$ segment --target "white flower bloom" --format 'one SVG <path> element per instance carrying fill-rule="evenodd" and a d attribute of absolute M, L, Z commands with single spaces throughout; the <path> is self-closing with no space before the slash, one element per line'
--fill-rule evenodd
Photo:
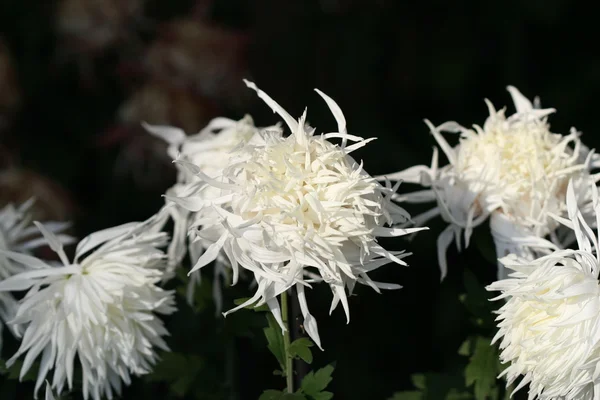
<path fill-rule="evenodd" d="M 174 311 L 173 293 L 162 289 L 156 285 L 161 279 L 165 256 L 159 248 L 167 244 L 167 234 L 156 232 L 156 218 L 141 223 L 132 223 L 100 231 L 87 236 L 78 244 L 74 261 L 69 261 L 58 239 L 41 225 L 36 223 L 49 245 L 60 256 L 63 266 L 53 267 L 36 258 L 13 252 L 0 251 L 2 255 L 31 269 L 0 282 L 0 291 L 29 290 L 18 306 L 15 318 L 10 322 L 26 326 L 20 348 L 7 364 L 12 364 L 20 355 L 25 355 L 20 377 L 27 373 L 36 358 L 42 356 L 36 384 L 36 393 L 51 369 L 54 370 L 52 386 L 60 394 L 66 384 L 72 389 L 75 356 L 81 364 L 84 398 L 92 397 L 99 400 L 103 395 L 110 399 L 114 392 L 120 394 L 122 382 L 130 383 L 130 375 L 148 374 L 156 360 L 155 346 L 169 350 L 162 337 L 168 333 L 155 313 L 169 314 Z"/>
<path fill-rule="evenodd" d="M 179 128 L 164 126 L 152 126 L 144 123 L 145 129 L 152 134 L 163 139 L 169 144 L 168 153 L 173 159 L 181 159 L 193 164 L 205 174 L 213 178 L 221 175 L 224 168 L 229 165 L 230 153 L 237 147 L 249 141 L 261 130 L 255 126 L 251 116 L 247 115 L 242 120 L 236 121 L 225 118 L 215 118 L 202 130 L 198 134 L 188 136 Z M 177 207 L 170 202 L 161 211 L 165 222 L 170 218 L 174 224 L 174 234 L 168 250 L 170 271 L 180 264 L 186 254 L 186 239 L 191 222 L 215 212 L 210 209 L 205 209 L 199 212 L 191 212 L 181 207 Z M 220 190 L 204 183 L 186 169 L 178 165 L 178 183 L 166 192 L 167 197 L 180 197 L 193 193 L 206 199 L 212 199 L 220 196 Z M 217 313 L 221 313 L 222 298 L 220 281 L 226 277 L 226 268 L 230 266 L 225 257 L 221 253 L 216 260 L 213 281 L 213 296 L 215 301 Z M 203 240 L 199 239 L 188 244 L 188 249 L 192 262 L 196 263 L 202 252 L 211 244 Z M 187 290 L 187 302 L 192 305 L 195 287 L 201 282 L 199 271 L 191 275 Z M 278 130 L 278 126 L 266 128 Z"/>
<path fill-rule="evenodd" d="M 598 280 L 600 264 L 598 238 L 587 224 L 577 205 L 576 193 L 573 184 L 569 184 L 567 191 L 568 220 L 557 216 L 555 218 L 575 233 L 578 250 L 561 250 L 534 260 L 525 259 L 512 254 L 501 260 L 505 266 L 515 271 L 510 278 L 493 283 L 486 289 L 503 293 L 495 299 L 506 299 L 506 303 L 499 310 L 498 324 L 499 330 L 493 342 L 500 339 L 501 361 L 510 364 L 502 375 L 506 375 L 509 385 L 520 376 L 524 376 L 515 391 L 529 383 L 529 399 L 565 399 L 590 400 L 600 398 L 600 288 Z M 593 186 L 593 205 L 596 219 L 600 219 L 600 205 L 597 192 Z"/>
<path fill-rule="evenodd" d="M 284 138 L 280 131 L 264 130 L 250 142 L 234 151 L 228 167 L 217 177 L 208 176 L 194 164 L 181 160 L 176 161 L 200 179 L 203 184 L 218 189 L 220 195 L 207 200 L 202 194 L 170 198 L 188 210 L 201 213 L 201 217 L 192 224 L 197 227 L 197 238 L 211 243 L 193 268 L 193 272 L 215 260 L 221 252 L 225 253 L 233 269 L 233 284 L 237 282 L 240 266 L 253 272 L 257 283 L 257 293 L 245 303 L 233 309 L 229 313 L 251 304 L 267 304 L 283 329 L 277 296 L 292 287 L 296 287 L 307 333 L 320 346 L 317 324 L 308 311 L 304 289 L 311 282 L 322 280 L 329 284 L 333 293 L 332 311 L 341 300 L 349 322 L 349 312 L 346 289 L 351 293 L 356 282 L 366 284 L 375 289 L 397 289 L 399 285 L 373 282 L 366 273 L 390 262 L 406 265 L 401 259 L 409 254 L 402 252 L 389 252 L 376 243 L 377 236 L 401 236 L 422 228 L 404 229 L 383 227 L 387 224 L 406 221 L 409 216 L 403 209 L 391 203 L 390 198 L 395 189 L 381 185 L 364 171 L 348 154 L 372 141 L 347 134 L 345 119 L 338 105 L 329 97 L 317 90 L 327 103 L 338 123 L 338 131 L 314 137 L 314 130 L 305 124 L 306 112 L 297 122 L 277 103 L 252 83 L 246 82 L 270 107 L 284 119 L 292 134 Z M 341 147 L 328 142 L 329 138 L 342 138 Z M 316 269 L 319 274 L 309 273 L 308 268 Z M 314 279 L 305 280 L 306 273 Z"/>
<path fill-rule="evenodd" d="M 460 251 L 461 237 L 464 230 L 464 246 L 468 246 L 473 228 L 489 218 L 498 258 L 513 252 L 530 258 L 568 244 L 569 238 L 556 231 L 558 224 L 549 215 L 566 215 L 565 193 L 568 181 L 572 179 L 577 189 L 578 200 L 585 217 L 589 218 L 589 184 L 598 179 L 590 175 L 590 170 L 600 165 L 598 156 L 586 149 L 580 141 L 578 132 L 572 129 L 569 135 L 564 136 L 550 132 L 546 118 L 555 109 L 537 109 L 515 87 L 508 87 L 516 107 L 516 113 L 506 118 L 504 109 L 498 111 L 486 100 L 490 114 L 482 127 L 475 125 L 469 130 L 454 122 L 447 122 L 437 127 L 426 121 L 436 141 L 449 160 L 449 164 L 440 168 L 438 164 L 438 154 L 435 148 L 431 166 L 415 166 L 401 172 L 384 176 L 385 178 L 421 184 L 429 189 L 395 197 L 399 202 L 437 202 L 437 207 L 415 218 L 415 223 L 423 223 L 439 214 L 449 225 L 438 238 L 438 256 L 443 279 L 447 269 L 445 253 L 454 238 Z M 451 148 L 441 132 L 460 133 L 459 144 Z M 499 278 L 504 277 L 504 269 L 499 264 Z M 545 239 L 549 235 L 551 241 Z"/>
<path fill-rule="evenodd" d="M 31 207 L 33 206 L 35 200 L 31 199 L 17 207 L 12 204 L 8 204 L 4 208 L 0 209 L 0 250 L 18 252 L 18 253 L 27 254 L 32 250 L 46 244 L 45 240 L 40 236 L 37 228 L 33 226 L 30 214 Z M 17 302 L 10 293 L 4 293 L 0 292 L 0 350 L 2 347 L 2 333 L 3 323 L 12 319 L 16 310 Z M 4 280 L 14 275 L 27 270 L 27 267 L 12 260 L 0 254 L 0 281 Z M 47 222 L 45 226 L 47 230 L 57 233 L 68 227 L 68 223 Z M 73 238 L 60 233 L 57 237 L 62 243 L 67 244 L 72 242 Z M 13 325 L 10 327 L 14 335 L 18 335 L 19 331 L 19 326 Z"/>

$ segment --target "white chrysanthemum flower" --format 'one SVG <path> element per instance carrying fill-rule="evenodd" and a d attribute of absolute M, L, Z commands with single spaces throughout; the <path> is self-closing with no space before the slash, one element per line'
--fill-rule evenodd
<path fill-rule="evenodd" d="M 173 159 L 178 158 L 193 164 L 209 177 L 218 177 L 229 164 L 230 153 L 237 147 L 249 141 L 261 130 L 255 126 L 251 116 L 247 115 L 243 119 L 236 121 L 222 117 L 213 119 L 206 127 L 197 134 L 188 136 L 179 128 L 164 126 L 152 126 L 144 123 L 145 129 L 152 134 L 163 139 L 169 144 L 168 153 Z M 215 212 L 210 209 L 205 209 L 199 212 L 191 212 L 181 207 L 176 207 L 171 203 L 165 206 L 161 212 L 166 222 L 170 218 L 174 224 L 174 233 L 168 250 L 170 271 L 180 264 L 186 254 L 186 238 L 192 221 L 200 219 L 209 214 Z M 212 199 L 220 196 L 220 190 L 204 183 L 186 169 L 178 166 L 178 182 L 165 194 L 169 197 L 179 197 L 194 193 L 196 197 L 200 196 L 206 199 Z M 215 301 L 217 313 L 221 312 L 222 304 L 221 285 L 220 280 L 225 278 L 228 263 L 223 255 L 219 255 L 215 264 L 213 283 L 213 296 Z M 211 244 L 199 238 L 189 243 L 188 248 L 191 260 L 194 264 L 205 249 Z M 192 304 L 195 288 L 200 282 L 200 271 L 191 274 L 187 290 L 187 296 L 188 303 Z M 266 128 L 276 130 L 278 126 Z"/>
<path fill-rule="evenodd" d="M 29 290 L 20 302 L 13 323 L 26 326 L 20 348 L 7 364 L 11 364 L 25 353 L 21 377 L 27 373 L 36 358 L 42 355 L 35 390 L 39 389 L 50 370 L 54 370 L 52 385 L 60 395 L 66 381 L 70 390 L 73 386 L 74 364 L 76 356 L 81 366 L 84 398 L 91 397 L 98 400 L 104 395 L 109 399 L 120 393 L 122 382 L 130 383 L 130 375 L 148 374 L 156 360 L 155 347 L 169 350 L 162 337 L 168 334 L 157 314 L 171 314 L 174 310 L 173 292 L 162 289 L 156 285 L 161 279 L 166 256 L 158 249 L 167 243 L 167 234 L 157 232 L 155 218 L 142 223 L 131 223 L 97 232 L 86 237 L 78 244 L 74 261 L 70 262 L 57 238 L 40 224 L 36 224 L 53 250 L 60 256 L 63 266 L 53 267 L 36 258 L 13 252 L 0 251 L 2 255 L 31 269 L 0 282 L 0 291 Z"/>
<path fill-rule="evenodd" d="M 516 113 L 506 118 L 504 109 L 498 111 L 486 100 L 490 114 L 482 127 L 475 125 L 469 130 L 454 122 L 448 122 L 436 127 L 426 121 L 436 141 L 449 160 L 449 165 L 439 168 L 436 148 L 431 166 L 415 166 L 401 172 L 384 176 L 386 178 L 420 184 L 430 189 L 395 197 L 400 202 L 437 202 L 437 207 L 413 219 L 417 223 L 423 223 L 439 214 L 449 225 L 438 238 L 438 256 L 443 279 L 447 269 L 445 253 L 454 238 L 460 251 L 461 237 L 464 229 L 464 246 L 468 246 L 473 228 L 489 218 L 498 258 L 513 252 L 529 259 L 556 247 L 564 247 L 569 240 L 556 231 L 558 224 L 549 215 L 566 215 L 565 193 L 568 181 L 572 179 L 577 188 L 578 202 L 586 218 L 590 211 L 589 185 L 597 179 L 590 175 L 590 170 L 600 165 L 597 156 L 582 145 L 578 132 L 572 129 L 569 135 L 564 136 L 550 132 L 546 117 L 556 110 L 535 108 L 515 87 L 508 87 L 516 107 Z M 441 132 L 460 133 L 459 144 L 451 148 Z M 499 264 L 499 279 L 504 276 L 504 268 Z M 545 239 L 549 235 L 551 241 Z"/>
<path fill-rule="evenodd" d="M 569 184 L 567 191 L 568 220 L 555 216 L 557 220 L 574 232 L 579 250 L 561 250 L 534 260 L 525 259 L 512 254 L 502 259 L 505 266 L 515 271 L 510 275 L 510 279 L 500 280 L 488 286 L 487 290 L 503 292 L 495 299 L 506 299 L 506 303 L 498 310 L 499 330 L 493 342 L 500 339 L 501 361 L 509 364 L 502 375 L 506 375 L 509 385 L 519 377 L 524 376 L 515 391 L 529 383 L 529 399 L 566 399 L 591 400 L 600 398 L 600 288 L 598 280 L 600 264 L 598 238 L 587 224 L 581 212 L 577 207 L 577 199 L 573 184 Z M 592 185 L 593 206 L 597 223 L 600 218 L 600 205 L 596 188 Z"/>
<path fill-rule="evenodd" d="M 293 134 L 284 138 L 280 130 L 272 131 L 266 130 L 233 153 L 229 165 L 219 177 L 210 177 L 194 164 L 181 160 L 176 161 L 201 180 L 202 184 L 219 189 L 219 196 L 210 199 L 195 195 L 170 198 L 189 211 L 201 213 L 201 217 L 193 223 L 198 239 L 212 243 L 193 267 L 193 272 L 215 260 L 221 252 L 225 253 L 233 269 L 233 283 L 237 282 L 240 266 L 253 272 L 258 286 L 256 293 L 249 301 L 227 312 L 232 312 L 253 303 L 267 304 L 283 329 L 277 296 L 295 285 L 307 332 L 320 347 L 317 323 L 308 311 L 304 290 L 313 281 L 322 280 L 329 284 L 334 295 L 331 310 L 341 301 L 349 321 L 349 312 L 346 291 L 352 292 L 356 282 L 366 284 L 375 289 L 397 289 L 399 285 L 375 282 L 370 279 L 367 273 L 390 262 L 407 265 L 400 259 L 409 254 L 402 252 L 389 252 L 377 243 L 377 236 L 401 236 L 422 228 L 404 229 L 383 227 L 387 224 L 406 221 L 409 216 L 403 209 L 391 203 L 390 198 L 395 189 L 382 186 L 348 155 L 371 141 L 347 134 L 345 119 L 338 105 L 329 97 L 317 90 L 327 103 L 338 123 L 338 131 L 314 137 L 314 130 L 305 124 L 306 113 L 297 122 L 280 106 L 252 83 L 246 82 L 271 108 L 283 118 Z M 342 138 L 341 147 L 328 142 L 329 138 Z M 307 268 L 314 268 L 319 275 L 308 272 Z M 312 278 L 305 281 L 306 273 Z M 348 146 L 347 141 L 357 142 Z"/>
<path fill-rule="evenodd" d="M 4 208 L 0 209 L 0 250 L 18 252 L 18 253 L 27 254 L 32 250 L 46 244 L 45 240 L 39 235 L 39 231 L 32 223 L 30 212 L 35 200 L 31 199 L 17 207 L 12 204 L 8 204 Z M 4 293 L 0 292 L 0 350 L 2 347 L 2 333 L 3 323 L 12 319 L 16 310 L 17 302 L 13 296 L 9 293 Z M 4 280 L 14 275 L 27 270 L 27 267 L 12 260 L 0 254 L 0 281 Z M 69 227 L 67 223 L 47 222 L 45 226 L 47 230 L 57 233 Z M 56 238 L 65 244 L 71 243 L 74 239 L 64 234 L 58 234 Z M 16 325 L 9 326 L 14 334 L 18 335 L 20 328 Z"/>

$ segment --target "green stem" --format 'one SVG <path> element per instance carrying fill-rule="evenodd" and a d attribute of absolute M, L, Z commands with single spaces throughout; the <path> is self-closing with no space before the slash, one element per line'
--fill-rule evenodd
<path fill-rule="evenodd" d="M 284 291 L 281 295 L 281 301 L 282 317 L 283 323 L 286 329 L 283 335 L 284 346 L 285 356 L 285 371 L 287 391 L 289 393 L 293 393 L 293 359 L 290 353 L 290 336 L 288 316 L 288 298 L 287 291 Z"/>

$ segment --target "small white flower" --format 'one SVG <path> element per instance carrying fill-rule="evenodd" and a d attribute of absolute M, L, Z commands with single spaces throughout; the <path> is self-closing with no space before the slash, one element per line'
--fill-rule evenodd
<path fill-rule="evenodd" d="M 87 236 L 78 244 L 74 261 L 70 262 L 57 238 L 40 224 L 36 223 L 49 245 L 60 256 L 63 266 L 53 267 L 36 258 L 13 252 L 0 251 L 2 255 L 31 269 L 0 282 L 0 291 L 29 290 L 18 306 L 15 318 L 10 323 L 23 324 L 25 328 L 20 348 L 7 364 L 11 365 L 16 359 L 25 354 L 20 377 L 27 373 L 36 358 L 42 355 L 35 391 L 39 389 L 50 370 L 54 370 L 52 385 L 60 395 L 66 383 L 72 389 L 74 364 L 76 356 L 81 366 L 84 398 L 92 397 L 97 400 L 104 396 L 111 399 L 114 393 L 120 394 L 122 382 L 130 383 L 130 375 L 148 374 L 156 360 L 155 346 L 169 350 L 162 337 L 168 333 L 155 313 L 169 314 L 174 311 L 173 293 L 155 286 L 161 279 L 165 256 L 159 248 L 167 244 L 167 234 L 157 232 L 155 218 L 142 223 L 132 223 L 100 231 Z"/>
<path fill-rule="evenodd" d="M 498 258 L 513 252 L 530 259 L 539 254 L 568 244 L 570 237 L 562 237 L 556 230 L 558 225 L 549 214 L 564 215 L 566 211 L 565 194 L 567 184 L 571 178 L 577 189 L 578 202 L 587 219 L 590 211 L 589 203 L 590 199 L 589 185 L 596 180 L 589 171 L 600 165 L 597 155 L 587 150 L 580 141 L 578 132 L 572 129 L 569 135 L 564 136 L 550 132 L 546 118 L 555 109 L 538 109 L 514 87 L 508 87 L 516 107 L 516 113 L 506 118 L 504 109 L 498 111 L 486 100 L 490 114 L 482 127 L 475 125 L 470 130 L 454 122 L 447 122 L 437 127 L 426 121 L 435 139 L 449 161 L 448 165 L 439 168 L 437 148 L 435 149 L 431 166 L 416 166 L 395 174 L 385 175 L 386 178 L 420 184 L 430 189 L 395 197 L 399 202 L 437 202 L 437 207 L 415 218 L 415 223 L 422 223 L 440 214 L 449 225 L 438 238 L 438 256 L 443 279 L 447 269 L 445 253 L 453 239 L 461 249 L 461 236 L 464 230 L 464 246 L 468 247 L 472 229 L 489 218 Z M 441 132 L 460 133 L 459 144 L 451 148 Z M 499 278 L 504 277 L 504 270 L 499 264 Z M 549 235 L 551 241 L 545 239 Z"/>
<path fill-rule="evenodd" d="M 561 250 L 534 260 L 525 259 L 512 254 L 502 259 L 505 266 L 514 270 L 509 279 L 498 281 L 489 286 L 487 290 L 503 292 L 495 299 L 507 299 L 498 312 L 499 330 L 493 342 L 500 339 L 501 361 L 510 364 L 503 373 L 511 385 L 519 376 L 524 376 L 515 391 L 529 383 L 529 399 L 566 399 L 591 400 L 599 397 L 600 373 L 600 288 L 598 280 L 600 264 L 598 238 L 587 224 L 581 212 L 577 208 L 577 199 L 573 184 L 569 184 L 567 194 L 568 219 L 553 216 L 575 234 L 579 250 Z M 593 190 L 593 206 L 596 218 L 600 220 L 600 206 L 597 193 Z"/>
<path fill-rule="evenodd" d="M 0 210 L 0 250 L 16 252 L 26 254 L 35 249 L 46 244 L 45 240 L 39 235 L 39 231 L 32 223 L 30 213 L 31 208 L 35 201 L 31 199 L 17 207 L 10 203 Z M 4 293 L 0 292 L 0 350 L 2 347 L 2 333 L 3 323 L 12 319 L 16 310 L 17 303 L 13 296 L 9 293 Z M 14 275 L 27 270 L 27 267 L 12 260 L 0 254 L 0 282 Z M 67 223 L 47 222 L 45 226 L 47 230 L 57 233 L 69 227 Z M 74 239 L 67 235 L 61 234 L 57 235 L 58 240 L 65 244 L 71 243 Z M 13 334 L 18 335 L 20 328 L 16 325 L 10 326 Z"/>
<path fill-rule="evenodd" d="M 169 198 L 188 210 L 201 213 L 200 219 L 195 221 L 197 239 L 211 243 L 193 268 L 193 272 L 215 260 L 221 252 L 225 253 L 233 269 L 233 284 L 237 281 L 240 267 L 252 271 L 258 286 L 255 295 L 245 303 L 233 309 L 229 313 L 251 304 L 267 304 L 283 329 L 277 296 L 292 287 L 296 287 L 307 333 L 320 346 L 317 324 L 308 311 L 304 289 L 311 282 L 322 280 L 330 285 L 333 294 L 332 311 L 341 300 L 349 322 L 349 312 L 346 289 L 351 293 L 356 282 L 369 285 L 374 289 L 398 289 L 399 285 L 371 281 L 367 273 L 390 262 L 406 265 L 401 259 L 409 254 L 402 252 L 388 252 L 376 242 L 377 236 L 401 236 L 422 228 L 404 229 L 383 227 L 387 224 L 406 221 L 409 216 L 403 209 L 391 203 L 390 198 L 395 189 L 382 186 L 348 155 L 373 139 L 365 139 L 347 134 L 345 118 L 337 104 L 318 89 L 338 122 L 338 131 L 315 137 L 314 130 L 305 124 L 306 113 L 297 121 L 272 99 L 252 83 L 246 82 L 270 107 L 284 119 L 292 134 L 284 138 L 279 130 L 266 130 L 236 151 L 219 177 L 208 176 L 194 164 L 182 160 L 176 161 L 200 179 L 200 184 L 218 189 L 220 195 L 207 200 L 202 194 Z M 328 142 L 329 138 L 342 138 L 341 147 Z M 305 274 L 313 278 L 305 280 Z"/>
<path fill-rule="evenodd" d="M 186 136 L 182 129 L 166 126 L 153 126 L 143 123 L 145 129 L 152 134 L 163 139 L 169 144 L 168 153 L 173 159 L 184 160 L 193 164 L 206 175 L 213 178 L 221 175 L 224 168 L 228 166 L 231 153 L 235 148 L 248 142 L 261 130 L 255 126 L 251 116 L 247 115 L 243 119 L 236 121 L 225 118 L 215 118 L 203 129 L 198 134 Z M 198 212 L 191 212 L 181 207 L 177 207 L 170 202 L 160 212 L 166 222 L 170 217 L 174 224 L 172 240 L 168 248 L 170 273 L 182 261 L 186 253 L 186 238 L 192 222 L 203 218 L 215 212 L 211 209 L 205 209 Z M 196 196 L 209 200 L 220 196 L 220 190 L 205 183 L 178 164 L 178 183 L 166 192 L 166 197 L 181 197 L 192 193 Z M 217 313 L 221 313 L 222 303 L 221 286 L 220 279 L 225 277 L 227 268 L 229 264 L 223 255 L 219 255 L 215 264 L 213 292 Z M 196 263 L 201 253 L 211 244 L 201 238 L 188 244 L 188 249 L 192 262 Z M 195 288 L 200 282 L 200 271 L 191 275 L 187 290 L 187 296 L 188 303 L 192 304 Z M 267 129 L 280 129 L 276 125 Z"/>

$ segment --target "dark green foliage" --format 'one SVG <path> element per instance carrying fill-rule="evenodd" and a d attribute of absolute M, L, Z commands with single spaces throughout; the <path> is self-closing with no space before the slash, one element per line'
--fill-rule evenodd
<path fill-rule="evenodd" d="M 311 364 L 313 360 L 313 357 L 311 349 L 314 345 L 314 344 L 310 339 L 306 338 L 300 338 L 291 343 L 290 349 L 290 353 L 292 357 L 298 358 L 309 364 Z"/>
<path fill-rule="evenodd" d="M 497 345 L 491 345 L 490 339 L 478 336 L 469 339 L 463 344 L 459 350 L 459 354 L 469 357 L 469 362 L 465 370 L 465 382 L 466 386 L 473 389 L 474 396 L 476 400 L 483 400 L 487 399 L 494 400 L 498 399 L 501 388 L 505 383 L 497 379 L 498 374 L 503 370 L 502 366 L 499 360 Z"/>
<path fill-rule="evenodd" d="M 470 400 L 474 398 L 466 389 L 462 383 L 460 375 L 449 373 L 440 374 L 434 373 L 428 373 L 426 374 L 416 374 L 411 376 L 411 380 L 415 390 L 400 392 L 395 393 L 389 400 L 433 400 L 437 399 L 444 400 Z"/>
<path fill-rule="evenodd" d="M 205 366 L 203 360 L 198 356 L 194 355 L 188 356 L 178 353 L 162 353 L 162 360 L 156 365 L 152 374 L 147 377 L 147 382 L 164 382 L 168 384 L 171 392 L 180 397 L 184 397 L 189 393 L 194 382 L 199 378 Z"/>
<path fill-rule="evenodd" d="M 277 323 L 274 317 L 269 313 L 266 317 L 268 321 L 268 327 L 264 328 L 263 330 L 268 343 L 267 346 L 268 348 L 278 361 L 280 367 L 280 371 L 285 371 L 285 352 L 284 348 L 283 337 L 281 333 L 281 329 Z"/>
<path fill-rule="evenodd" d="M 331 364 L 314 372 L 309 372 L 302 381 L 301 388 L 302 392 L 308 396 L 312 400 L 328 400 L 333 398 L 333 394 L 325 390 L 332 380 L 332 375 L 334 368 Z"/>

